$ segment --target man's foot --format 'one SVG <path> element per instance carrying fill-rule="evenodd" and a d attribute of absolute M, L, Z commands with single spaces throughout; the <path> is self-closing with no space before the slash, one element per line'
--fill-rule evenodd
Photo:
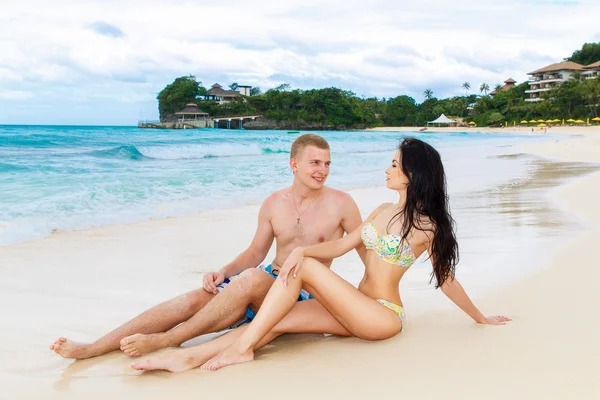
<path fill-rule="evenodd" d="M 160 334 L 136 334 L 123 338 L 120 342 L 120 349 L 126 354 L 131 357 L 141 356 L 163 348 L 169 347 L 169 343 L 167 342 L 164 334 L 158 333 Z"/>
<path fill-rule="evenodd" d="M 65 358 L 79 359 L 83 359 L 92 357 L 96 355 L 92 351 L 92 344 L 80 343 L 68 340 L 63 337 L 58 338 L 49 348 L 59 355 Z"/>
<path fill-rule="evenodd" d="M 176 351 L 159 356 L 153 357 L 141 362 L 136 362 L 130 366 L 134 369 L 143 371 L 160 370 L 164 370 L 172 372 L 182 372 L 193 368 L 198 365 L 193 363 L 193 357 L 185 354 L 185 351 L 179 350 L 181 351 Z"/>
<path fill-rule="evenodd" d="M 215 371 L 221 368 L 231 365 L 244 363 L 250 361 L 254 360 L 254 352 L 251 350 L 246 351 L 242 351 L 237 348 L 236 343 L 231 345 L 231 346 L 224 350 L 219 354 L 208 361 L 201 366 L 200 369 L 205 370 Z"/>

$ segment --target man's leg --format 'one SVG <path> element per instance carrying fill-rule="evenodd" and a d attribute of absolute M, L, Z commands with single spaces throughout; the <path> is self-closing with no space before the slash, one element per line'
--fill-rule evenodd
<path fill-rule="evenodd" d="M 258 310 L 268 291 L 275 281 L 271 275 L 257 268 L 253 268 L 245 271 L 238 277 L 230 282 L 214 299 L 187 321 L 164 333 L 152 334 L 137 334 L 124 338 L 121 342 L 121 349 L 127 354 L 133 357 L 143 355 L 162 348 L 179 346 L 184 342 L 198 336 L 209 333 L 221 331 L 230 327 L 237 322 L 244 318 L 248 305 L 254 310 Z"/>
<path fill-rule="evenodd" d="M 92 343 L 78 343 L 62 337 L 56 340 L 49 348 L 65 358 L 84 359 L 104 354 L 119 349 L 121 339 L 135 333 L 148 333 L 163 332 L 187 320 L 207 304 L 215 295 L 200 288 L 160 304 L 148 310 Z"/>

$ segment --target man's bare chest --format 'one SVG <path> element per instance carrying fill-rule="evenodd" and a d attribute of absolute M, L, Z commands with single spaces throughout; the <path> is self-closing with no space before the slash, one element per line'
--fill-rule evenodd
<path fill-rule="evenodd" d="M 338 238 L 341 234 L 341 222 L 339 217 L 335 215 L 318 215 L 298 219 L 297 215 L 290 215 L 272 220 L 275 237 L 280 244 L 284 244 L 293 242 L 298 245 L 310 245 Z"/>

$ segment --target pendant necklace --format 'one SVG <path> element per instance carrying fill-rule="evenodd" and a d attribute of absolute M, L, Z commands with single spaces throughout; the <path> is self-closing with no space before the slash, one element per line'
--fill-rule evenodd
<path fill-rule="evenodd" d="M 296 202 L 294 193 L 292 191 L 292 195 L 295 207 L 298 215 L 297 220 L 297 227 L 299 227 L 300 223 L 300 218 L 312 205 L 316 200 L 319 197 L 320 193 L 316 196 L 315 197 L 305 210 L 300 213 Z"/>

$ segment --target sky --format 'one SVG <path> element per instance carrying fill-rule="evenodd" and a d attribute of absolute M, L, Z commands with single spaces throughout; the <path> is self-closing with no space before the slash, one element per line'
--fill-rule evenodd
<path fill-rule="evenodd" d="M 259 87 L 264 91 L 284 83 L 300 89 L 335 87 L 351 90 L 360 96 L 392 97 L 405 94 L 423 102 L 423 91 L 430 88 L 438 98 L 463 94 L 462 82 L 471 82 L 471 93 L 479 93 L 479 86 L 485 81 L 491 88 L 510 77 L 520 82 L 527 80 L 527 73 L 569 56 L 586 42 L 600 42 L 600 1 L 542 0 L 422 0 L 418 1 L 366 0 L 217 0 L 206 1 L 132 0 L 0 0 L 0 124 L 135 125 L 139 119 L 158 119 L 156 94 L 177 77 L 192 74 L 207 87 L 216 82 L 226 86 L 233 82 Z"/>

